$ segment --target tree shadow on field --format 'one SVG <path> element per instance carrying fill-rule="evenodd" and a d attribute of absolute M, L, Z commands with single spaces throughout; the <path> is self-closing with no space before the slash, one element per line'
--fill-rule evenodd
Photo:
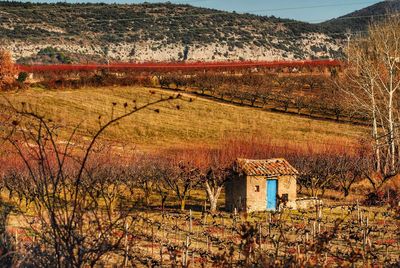
<path fill-rule="evenodd" d="M 197 205 L 187 204 L 184 211 L 181 210 L 180 205 L 176 204 L 178 205 L 165 205 L 164 210 L 166 211 L 164 212 L 177 213 L 181 213 L 183 214 L 188 212 L 191 210 L 194 212 L 203 212 L 204 210 L 204 206 L 200 205 Z M 159 205 L 148 205 L 150 206 L 144 205 L 142 204 L 141 206 L 136 208 L 135 210 L 138 211 L 157 211 L 161 213 L 162 211 L 162 207 Z"/>
<path fill-rule="evenodd" d="M 186 206 L 185 204 L 185 210 L 182 212 L 187 212 L 191 210 L 195 212 L 203 212 L 204 210 L 204 206 L 200 205 L 187 204 Z M 180 205 L 169 205 L 164 207 L 168 210 L 172 210 L 181 212 Z M 160 208 L 161 210 L 161 207 Z"/>

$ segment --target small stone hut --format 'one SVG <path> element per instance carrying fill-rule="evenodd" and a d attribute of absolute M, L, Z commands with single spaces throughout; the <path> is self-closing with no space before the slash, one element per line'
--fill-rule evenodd
<path fill-rule="evenodd" d="M 245 211 L 250 212 L 254 211 L 277 210 L 280 204 L 285 203 L 289 207 L 295 208 L 296 204 L 296 187 L 298 171 L 283 158 L 277 159 L 258 160 L 242 159 L 237 159 L 233 165 L 234 175 L 225 183 L 225 206 L 227 210 L 232 211 L 236 208 L 239 211 Z"/>

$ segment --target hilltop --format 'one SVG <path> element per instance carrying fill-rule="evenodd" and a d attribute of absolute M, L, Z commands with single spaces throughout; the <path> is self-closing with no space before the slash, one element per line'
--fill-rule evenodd
<path fill-rule="evenodd" d="M 325 29 L 326 32 L 343 32 L 347 30 L 347 29 L 354 33 L 355 32 L 363 32 L 367 30 L 370 23 L 373 22 L 379 21 L 389 12 L 400 12 L 400 1 L 395 1 L 384 1 L 367 7 L 356 11 L 346 15 L 327 21 L 321 24 Z"/>
<path fill-rule="evenodd" d="M 194 7 L 189 5 L 163 4 L 74 4 L 62 3 L 52 4 L 9 2 L 0 2 L 0 37 L 4 46 L 11 50 L 20 63 L 75 63 L 117 61 L 131 62 L 138 61 L 206 61 L 304 59 L 327 58 L 339 58 L 343 55 L 342 46 L 343 34 L 347 26 L 346 21 L 342 18 L 319 24 L 312 24 L 293 20 L 247 14 L 232 13 L 211 9 Z M 364 21 L 356 22 L 355 30 L 364 27 L 369 23 Z M 380 14 L 383 9 L 379 4 L 373 14 Z"/>

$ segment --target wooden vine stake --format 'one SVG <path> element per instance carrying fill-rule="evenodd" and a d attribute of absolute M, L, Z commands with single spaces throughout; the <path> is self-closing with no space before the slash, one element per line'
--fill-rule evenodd
<path fill-rule="evenodd" d="M 190 238 L 188 234 L 186 237 L 185 248 L 185 252 L 183 256 L 183 267 L 188 267 L 189 250 L 190 242 Z"/>
<path fill-rule="evenodd" d="M 192 211 L 190 208 L 189 215 L 189 231 L 191 234 L 193 230 L 192 229 L 192 225 L 193 227 L 192 222 Z"/>
<path fill-rule="evenodd" d="M 128 222 L 126 222 L 125 225 L 125 246 L 124 263 L 124 267 L 127 267 L 128 265 L 128 254 L 129 250 L 128 237 Z"/>

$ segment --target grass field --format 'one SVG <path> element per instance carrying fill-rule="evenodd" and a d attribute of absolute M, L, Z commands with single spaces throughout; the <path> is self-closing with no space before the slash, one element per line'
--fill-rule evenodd
<path fill-rule="evenodd" d="M 400 250 L 399 237 L 396 231 L 399 225 L 398 214 L 387 207 L 359 207 L 358 195 L 352 196 L 354 203 L 329 193 L 336 200 L 324 200 L 323 206 L 308 210 L 282 210 L 277 212 L 245 213 L 238 214 L 220 211 L 216 214 L 209 214 L 202 210 L 206 199 L 204 188 L 195 187 L 188 198 L 186 211 L 179 211 L 179 198 L 169 191 L 165 211 L 161 210 L 161 197 L 153 193 L 150 197 L 150 207 L 144 203 L 145 196 L 138 184 L 124 178 L 114 179 L 112 173 L 106 173 L 113 180 L 103 180 L 90 176 L 79 192 L 83 193 L 84 185 L 91 185 L 81 204 L 90 203 L 88 197 L 92 198 L 98 206 L 87 207 L 84 226 L 86 239 L 85 248 L 96 247 L 101 236 L 93 224 L 100 219 L 99 224 L 106 226 L 113 217 L 124 215 L 112 231 L 110 240 L 106 237 L 105 241 L 121 240 L 116 250 L 102 256 L 99 265 L 110 266 L 124 263 L 126 267 L 166 267 L 258 267 L 312 267 L 321 263 L 321 267 L 378 266 L 382 264 L 397 264 Z M 264 111 L 260 109 L 222 103 L 203 98 L 198 98 L 191 102 L 180 100 L 169 103 L 163 103 L 146 111 L 141 111 L 121 121 L 105 133 L 104 138 L 118 143 L 135 144 L 142 149 L 151 149 L 191 145 L 206 145 L 215 146 L 224 139 L 239 137 L 255 137 L 285 144 L 294 143 L 305 144 L 313 148 L 322 143 L 343 146 L 354 144 L 369 134 L 366 127 L 328 121 L 311 119 L 294 115 Z M 6 106 L 8 101 L 17 107 L 24 101 L 28 108 L 53 120 L 62 126 L 61 141 L 80 123 L 79 133 L 88 137 L 99 128 L 99 115 L 103 124 L 112 117 L 125 112 L 124 103 L 128 103 L 127 110 L 135 105 L 139 106 L 171 94 L 171 91 L 138 87 L 106 87 L 75 90 L 56 90 L 30 89 L 25 91 L 4 93 L 4 98 L 0 98 L 0 105 Z M 25 256 L 29 246 L 46 241 L 52 234 L 41 231 L 48 226 L 46 222 L 34 221 L 40 218 L 35 208 L 43 209 L 35 191 L 25 191 L 22 196 L 3 190 L 0 199 L 16 209 L 10 214 L 6 228 L 16 250 Z M 68 208 L 69 199 L 54 199 Z M 219 210 L 224 207 L 224 192 L 219 199 Z M 27 184 L 23 183 L 14 187 L 24 189 Z M 0 108 L 0 118 L 8 110 Z M 0 151 L 0 158 L 9 155 Z M 69 226 L 62 223 L 63 229 Z"/>
<path fill-rule="evenodd" d="M 256 136 L 277 141 L 292 141 L 302 143 L 328 143 L 334 141 L 341 144 L 354 143 L 363 135 L 368 133 L 367 128 L 345 124 L 310 119 L 303 117 L 263 111 L 259 109 L 230 105 L 196 97 L 193 102 L 186 102 L 179 100 L 172 103 L 164 103 L 154 107 L 159 109 L 160 113 L 153 111 L 141 111 L 128 118 L 123 120 L 116 126 L 109 129 L 105 134 L 104 138 L 114 141 L 122 141 L 149 148 L 156 146 L 169 147 L 196 143 L 215 145 L 224 138 Z M 133 106 L 133 99 L 139 105 L 173 93 L 169 91 L 139 87 L 105 87 L 103 88 L 88 88 L 76 90 L 56 90 L 30 89 L 25 91 L 4 93 L 5 97 L 17 107 L 22 101 L 30 104 L 32 109 L 66 127 L 64 131 L 69 132 L 81 122 L 80 133 L 88 136 L 99 127 L 98 116 L 102 116 L 103 123 L 113 115 L 124 113 L 123 103 L 128 102 L 128 109 Z M 1 97 L 0 104 L 8 105 L 5 98 Z M 112 113 L 112 103 L 117 103 Z M 150 94 L 150 90 L 155 90 L 156 94 Z M 179 110 L 175 106 L 179 104 Z"/>

